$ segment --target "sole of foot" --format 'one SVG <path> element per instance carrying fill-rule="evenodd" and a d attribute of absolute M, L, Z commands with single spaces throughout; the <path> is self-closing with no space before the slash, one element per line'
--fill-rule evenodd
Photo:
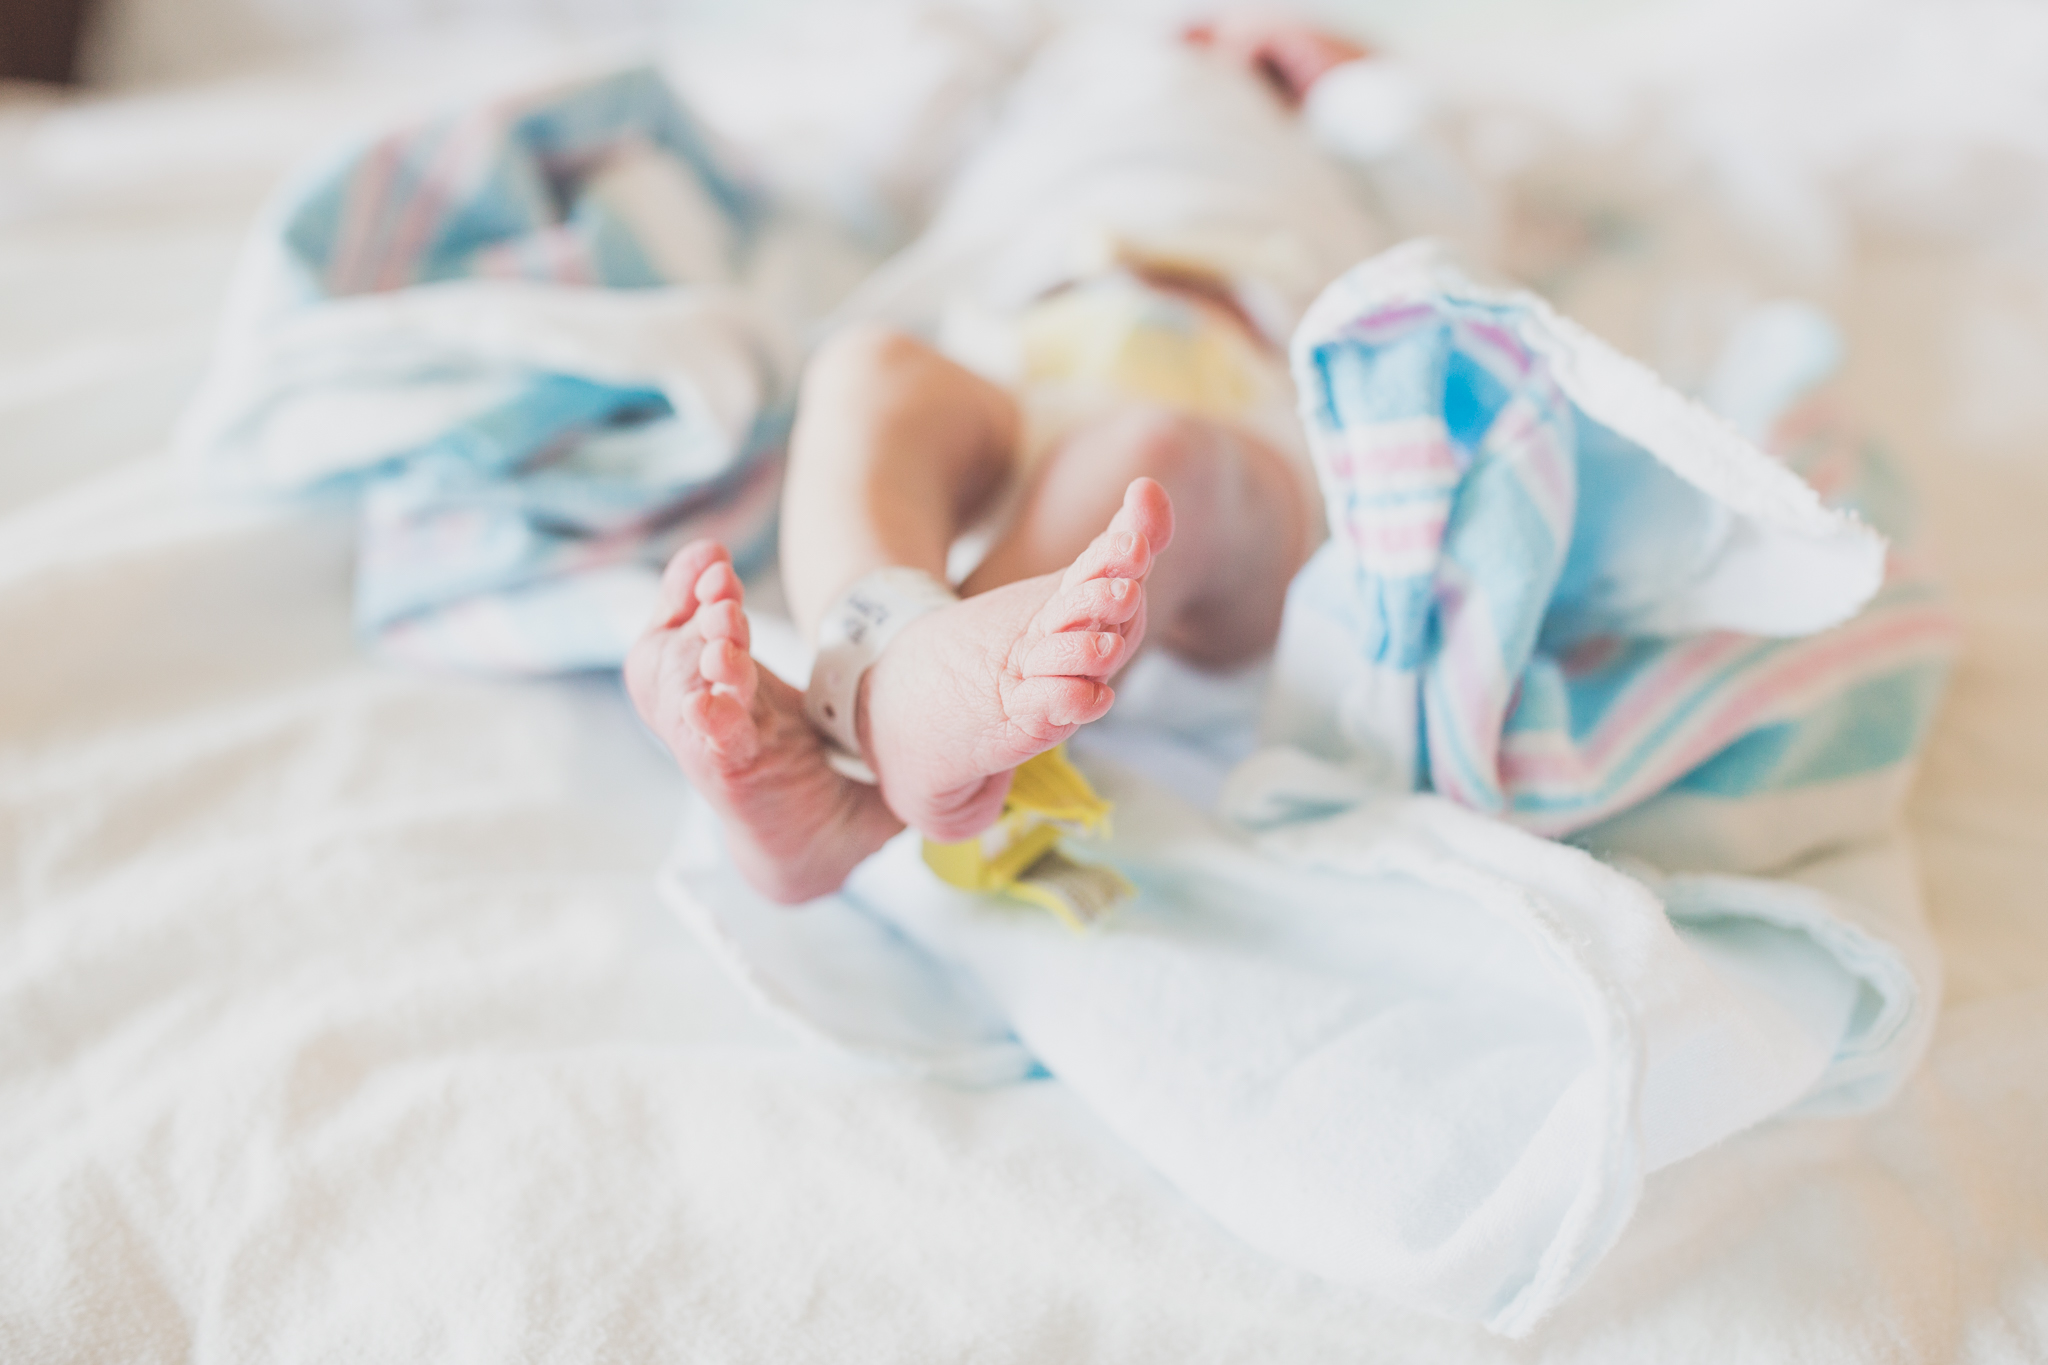
<path fill-rule="evenodd" d="M 743 587 L 723 545 L 703 540 L 682 548 L 665 571 L 657 614 L 629 653 L 624 676 L 639 714 L 665 743 L 686 777 L 718 812 L 735 865 L 760 892 L 782 903 L 799 903 L 836 890 L 853 868 L 902 828 L 874 787 L 852 781 L 829 766 L 824 745 L 804 714 L 801 694 L 752 659 Z"/>
<path fill-rule="evenodd" d="M 1013 769 L 1107 712 L 1115 696 L 1107 680 L 1128 661 L 1145 634 L 1145 577 L 1172 537 L 1172 505 L 1157 481 L 1134 479 L 1109 525 L 1065 571 L 997 587 L 922 617 L 905 627 L 868 672 L 859 694 L 859 725 L 865 754 L 880 777 L 882 795 L 896 816 L 937 840 L 956 840 L 978 834 L 998 817 Z"/>

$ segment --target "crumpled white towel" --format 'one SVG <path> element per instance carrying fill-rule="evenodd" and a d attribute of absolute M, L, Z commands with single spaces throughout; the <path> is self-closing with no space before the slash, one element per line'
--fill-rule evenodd
<path fill-rule="evenodd" d="M 1084 940 L 1031 909 L 962 893 L 929 875 L 909 834 L 861 867 L 845 891 L 793 913 L 751 897 L 718 855 L 708 819 L 664 876 L 668 898 L 764 1002 L 807 1032 L 923 1075 L 974 1083 L 1023 1078 L 1035 1057 L 1196 1203 L 1246 1241 L 1288 1262 L 1410 1305 L 1521 1335 L 1578 1285 L 1626 1225 L 1644 1176 L 1881 1059 L 1894 1070 L 1917 1054 L 1927 1019 L 1908 957 L 1846 923 L 1837 900 L 1818 887 L 1728 878 L 1642 882 L 1569 847 L 1538 839 L 1431 797 L 1380 799 L 1255 836 L 1204 816 L 1164 788 L 1097 758 L 1088 771 L 1117 805 L 1118 832 L 1105 851 L 1142 891 L 1108 928 Z"/>

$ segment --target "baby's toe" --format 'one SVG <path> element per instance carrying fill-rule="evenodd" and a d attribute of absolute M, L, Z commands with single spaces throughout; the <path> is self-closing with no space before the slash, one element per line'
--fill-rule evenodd
<path fill-rule="evenodd" d="M 759 745 L 759 731 L 747 706 L 732 696 L 706 689 L 689 694 L 682 702 L 683 719 L 700 742 L 732 767 L 744 767 L 755 761 Z"/>
<path fill-rule="evenodd" d="M 697 601 L 705 605 L 722 601 L 741 602 L 744 596 L 744 588 L 729 559 L 721 558 L 709 564 L 696 581 L 694 592 Z"/>
<path fill-rule="evenodd" d="M 1172 538 L 1174 521 L 1171 502 L 1162 485 L 1150 478 L 1141 477 L 1132 481 L 1127 488 L 1124 500 L 1111 523 L 1111 529 L 1132 531 L 1144 537 L 1154 557 L 1166 549 Z"/>
<path fill-rule="evenodd" d="M 1109 685 L 1083 677 L 1050 675 L 1026 678 L 1014 687 L 1007 707 L 1011 721 L 1041 745 L 1049 746 L 1067 737 L 1074 729 L 1098 719 L 1108 711 L 1115 697 Z"/>
<path fill-rule="evenodd" d="M 1032 644 L 1025 653 L 1020 670 L 1027 677 L 1063 676 L 1081 678 L 1106 678 L 1122 664 L 1127 648 L 1124 637 L 1114 632 L 1067 631 L 1043 636 Z"/>
<path fill-rule="evenodd" d="M 758 676 L 756 665 L 747 652 L 728 639 L 707 640 L 699 658 L 698 672 L 705 681 L 724 690 L 726 695 L 732 696 L 744 706 L 751 703 Z"/>
<path fill-rule="evenodd" d="M 726 640 L 744 651 L 750 647 L 750 625 L 739 600 L 734 598 L 721 598 L 707 603 L 701 608 L 693 623 L 706 640 Z"/>
<path fill-rule="evenodd" d="M 1119 626 L 1131 621 L 1143 607 L 1143 585 L 1136 579 L 1115 577 L 1089 579 L 1058 592 L 1038 624 L 1043 629 L 1053 632 Z"/>
<path fill-rule="evenodd" d="M 1146 539 L 1140 532 L 1117 528 L 1113 523 L 1087 547 L 1068 570 L 1062 583 L 1062 590 L 1071 590 L 1090 580 L 1121 578 L 1139 580 L 1149 569 L 1153 555 Z"/>
<path fill-rule="evenodd" d="M 649 625 L 650 630 L 670 629 L 691 619 L 699 604 L 696 588 L 708 569 L 715 563 L 730 559 L 727 550 L 715 540 L 697 540 L 686 545 L 674 555 L 665 569 L 658 592 L 655 618 Z"/>

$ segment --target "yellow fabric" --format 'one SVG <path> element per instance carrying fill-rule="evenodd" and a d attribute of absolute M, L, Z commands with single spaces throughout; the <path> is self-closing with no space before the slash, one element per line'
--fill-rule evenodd
<path fill-rule="evenodd" d="M 1024 379 L 1027 384 L 1076 383 L 1098 386 L 1202 416 L 1228 418 L 1241 414 L 1265 397 L 1264 360 L 1254 340 L 1221 307 L 1151 286 L 1124 275 L 1111 275 L 1072 286 L 1033 304 L 1019 320 Z"/>
<path fill-rule="evenodd" d="M 971 839 L 950 843 L 923 842 L 924 861 L 941 879 L 964 890 L 1015 896 L 1055 913 L 1075 929 L 1087 928 L 1136 891 L 1129 882 L 1111 868 L 1073 862 L 1059 848 L 1064 835 L 1107 834 L 1111 809 L 1057 746 L 1016 769 L 1002 815 L 990 829 Z"/>

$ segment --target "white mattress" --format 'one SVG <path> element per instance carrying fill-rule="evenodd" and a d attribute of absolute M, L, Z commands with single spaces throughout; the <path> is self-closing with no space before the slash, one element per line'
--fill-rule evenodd
<path fill-rule="evenodd" d="M 1908 223 L 1842 199 L 1856 250 L 1807 280 L 1844 317 L 1852 350 L 1845 392 L 1915 469 L 1966 627 L 1966 648 L 1910 810 L 1948 968 L 1946 1008 L 1929 1061 L 1895 1107 L 1865 1119 L 1771 1124 L 1652 1179 L 1637 1222 L 1579 1299 L 1524 1344 L 1403 1314 L 1264 1262 L 1193 1213 L 1052 1081 L 974 1093 L 885 1078 L 798 1047 L 758 1019 L 654 898 L 653 882 L 684 793 L 609 679 L 511 684 L 391 671 L 367 661 L 348 631 L 351 509 L 220 505 L 191 488 L 160 452 L 194 378 L 247 217 L 288 162 L 345 127 L 543 67 L 531 48 L 382 65 L 371 74 L 255 76 L 53 107 L 13 97 L 0 105 L 0 1356 L 8 1360 L 1076 1361 L 2026 1361 L 2048 1351 L 2048 482 L 2048 256 L 2019 212 Z M 2048 173 L 2002 146 L 1990 164 L 2020 206 L 2048 193 Z"/>

